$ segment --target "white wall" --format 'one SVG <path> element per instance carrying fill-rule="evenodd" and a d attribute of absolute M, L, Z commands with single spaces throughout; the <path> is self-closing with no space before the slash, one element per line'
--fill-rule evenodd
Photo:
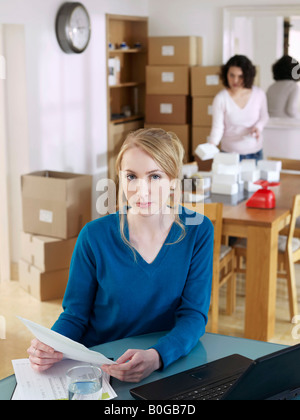
<path fill-rule="evenodd" d="M 254 41 L 253 62 L 260 65 L 260 86 L 266 91 L 273 82 L 272 65 L 280 58 L 281 58 L 284 52 L 283 45 L 283 29 L 284 21 L 283 17 L 269 17 L 256 17 L 254 20 Z"/>
<path fill-rule="evenodd" d="M 222 63 L 223 27 L 223 8 L 231 6 L 241 6 L 282 5 L 299 5 L 299 0 L 200 0 L 149 0 L 149 32 L 151 36 L 170 36 L 174 35 L 185 36 L 202 36 L 204 40 L 203 65 L 218 65 Z"/>
<path fill-rule="evenodd" d="M 0 200 L 1 204 L 0 209 L 0 281 L 8 281 L 10 278 L 10 261 L 9 242 L 10 244 L 9 236 L 9 217 L 7 197 L 8 195 L 7 168 L 7 148 L 6 115 L 6 105 L 5 101 L 6 89 L 6 61 L 4 57 L 4 27 L 0 23 L 0 100 Z"/>
<path fill-rule="evenodd" d="M 291 21 L 292 29 L 291 27 L 290 38 L 289 42 L 290 44 L 290 55 L 299 61 L 300 61 L 300 20 L 299 16 L 297 17 L 292 17 Z"/>
<path fill-rule="evenodd" d="M 57 42 L 55 34 L 55 16 L 63 0 L 0 0 L 0 24 L 9 25 L 22 25 L 24 32 L 24 50 L 25 68 L 20 70 L 20 102 L 11 97 L 7 102 L 8 111 L 14 109 L 8 113 L 8 171 L 9 200 L 13 218 L 11 225 L 11 260 L 17 262 L 19 258 L 19 232 L 21 227 L 20 184 L 20 173 L 42 169 L 48 169 L 93 174 L 95 183 L 106 174 L 107 126 L 106 103 L 106 76 L 105 13 L 148 16 L 148 0 L 83 0 L 90 14 L 92 23 L 92 37 L 87 51 L 80 55 L 68 55 L 62 52 Z M 26 121 L 21 118 L 14 120 L 19 103 L 25 101 Z M 19 70 L 14 65 L 8 70 L 6 84 L 17 76 L 11 72 Z M 12 64 L 16 58 L 12 56 L 19 53 L 9 49 L 6 54 L 11 56 L 8 61 Z M 94 205 L 94 217 L 98 216 Z M 94 188 L 94 203 L 96 199 L 96 193 Z M 9 35 L 8 42 L 12 39 Z"/>
<path fill-rule="evenodd" d="M 21 216 L 21 197 L 20 178 L 21 174 L 27 172 L 29 168 L 29 143 L 27 101 L 27 85 L 25 59 L 26 55 L 25 48 L 25 38 L 24 25 L 16 24 L 3 25 L 4 51 L 6 62 L 5 96 L 4 100 L 5 104 L 6 140 L 6 153 L 7 157 L 6 171 L 8 195 L 8 201 L 7 206 L 9 210 L 8 218 L 9 222 L 10 250 L 11 256 L 18 249 L 19 239 L 15 234 L 22 229 Z"/>

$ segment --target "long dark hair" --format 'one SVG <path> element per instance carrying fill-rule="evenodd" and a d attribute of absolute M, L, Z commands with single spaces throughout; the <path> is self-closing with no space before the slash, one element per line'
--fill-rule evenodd
<path fill-rule="evenodd" d="M 273 73 L 273 77 L 275 81 L 286 80 L 294 80 L 297 82 L 299 81 L 299 77 L 295 78 L 294 73 L 294 69 L 299 71 L 299 64 L 297 60 L 288 55 L 285 55 L 273 64 L 272 69 Z"/>
<path fill-rule="evenodd" d="M 238 67 L 242 69 L 244 80 L 244 87 L 250 89 L 252 88 L 256 74 L 256 67 L 252 63 L 246 56 L 242 55 L 235 55 L 224 65 L 221 68 L 221 78 L 224 86 L 228 88 L 230 87 L 228 81 L 228 76 L 227 78 L 228 72 L 230 67 Z"/>

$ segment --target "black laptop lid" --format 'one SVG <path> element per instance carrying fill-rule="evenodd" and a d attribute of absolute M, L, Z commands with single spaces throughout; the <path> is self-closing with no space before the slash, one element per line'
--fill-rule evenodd
<path fill-rule="evenodd" d="M 222 399 L 231 400 L 262 400 L 270 398 L 280 394 L 300 387 L 300 344 L 279 351 L 255 360 L 238 380 L 234 384 L 224 396 Z"/>
<path fill-rule="evenodd" d="M 240 374 L 245 371 L 252 362 L 252 360 L 236 354 L 199 366 L 162 379 L 139 386 L 130 390 L 131 395 L 136 399 L 149 400 L 166 400 L 171 399 L 175 396 L 206 385 L 210 383 L 214 383 L 224 378 L 228 378 L 234 374 Z"/>

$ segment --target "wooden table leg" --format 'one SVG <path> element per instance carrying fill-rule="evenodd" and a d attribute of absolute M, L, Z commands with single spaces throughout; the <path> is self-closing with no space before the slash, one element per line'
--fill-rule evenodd
<path fill-rule="evenodd" d="M 273 337 L 275 328 L 276 290 L 277 273 L 278 243 L 278 231 L 273 227 L 261 227 L 249 226 L 247 238 L 247 259 L 246 282 L 246 303 L 245 326 L 245 337 L 251 339 L 264 341 L 268 341 Z"/>

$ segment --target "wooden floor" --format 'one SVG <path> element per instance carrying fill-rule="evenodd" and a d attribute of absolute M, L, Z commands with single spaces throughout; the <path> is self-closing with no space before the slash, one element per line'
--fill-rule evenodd
<path fill-rule="evenodd" d="M 0 379 L 12 374 L 13 370 L 11 360 L 21 358 L 27 358 L 26 350 L 29 346 L 32 338 L 31 334 L 16 317 L 18 315 L 36 322 L 50 328 L 58 317 L 61 311 L 61 301 L 54 301 L 42 303 L 29 295 L 19 287 L 18 281 L 8 283 L 0 283 L 0 326 L 2 321 L 5 320 L 6 326 L 6 339 L 0 339 Z M 231 316 L 225 315 L 225 291 L 221 291 L 219 333 L 225 335 L 243 337 L 244 317 L 245 287 L 244 277 L 239 275 L 237 281 L 237 307 L 235 313 Z M 300 340 L 297 341 L 292 338 L 292 329 L 296 326 L 290 322 L 288 304 L 286 285 L 283 279 L 278 279 L 277 295 L 276 322 L 275 335 L 271 341 L 277 343 L 290 345 L 297 344 Z M 300 265 L 296 265 L 296 274 L 298 289 L 298 295 L 300 301 Z M 210 324 L 208 321 L 207 331 L 209 331 Z M 0 329 L 0 338 L 3 332 Z"/>

